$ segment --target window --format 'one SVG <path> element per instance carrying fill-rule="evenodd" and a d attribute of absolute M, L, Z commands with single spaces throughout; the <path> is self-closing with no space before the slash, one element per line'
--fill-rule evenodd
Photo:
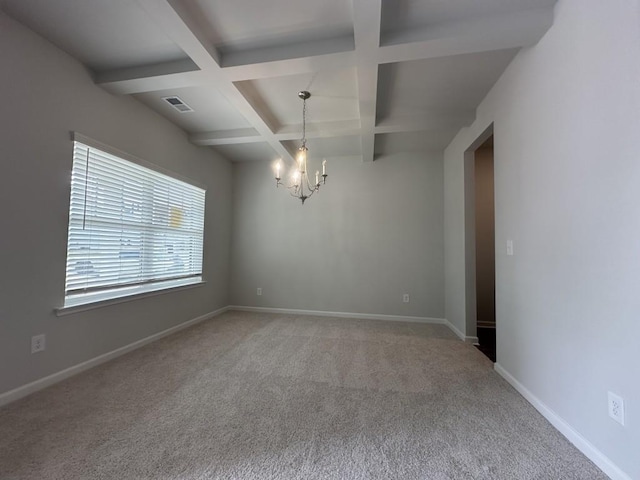
<path fill-rule="evenodd" d="M 202 271 L 205 191 L 188 183 L 166 175 L 80 142 L 76 134 L 74 144 L 65 286 L 65 307 L 202 282 Z"/>

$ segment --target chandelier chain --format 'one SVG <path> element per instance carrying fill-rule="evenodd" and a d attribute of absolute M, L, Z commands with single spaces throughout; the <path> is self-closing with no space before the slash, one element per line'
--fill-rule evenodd
<path fill-rule="evenodd" d="M 306 111 L 307 107 L 306 106 L 306 98 L 303 98 L 303 111 L 302 140 L 302 146 L 306 148 Z"/>

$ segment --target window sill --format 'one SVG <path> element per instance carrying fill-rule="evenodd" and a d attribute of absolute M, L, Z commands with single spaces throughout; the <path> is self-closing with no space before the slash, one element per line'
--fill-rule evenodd
<path fill-rule="evenodd" d="M 157 289 L 140 292 L 131 293 L 113 298 L 93 299 L 86 299 L 86 301 L 76 300 L 75 304 L 54 309 L 55 314 L 59 317 L 121 303 L 129 302 L 143 298 L 199 287 L 205 285 L 207 281 L 201 280 L 197 280 L 193 282 L 161 287 Z"/>

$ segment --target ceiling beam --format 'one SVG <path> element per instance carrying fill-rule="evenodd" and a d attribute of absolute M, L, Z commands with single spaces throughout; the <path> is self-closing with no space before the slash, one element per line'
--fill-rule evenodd
<path fill-rule="evenodd" d="M 190 60 L 185 60 L 155 65 L 118 70 L 99 74 L 95 77 L 96 83 L 111 92 L 119 94 L 133 94 L 163 90 L 169 88 L 179 88 L 201 86 L 213 84 L 218 75 L 224 75 L 228 81 L 235 82 L 292 75 L 314 73 L 319 71 L 336 70 L 351 68 L 355 65 L 355 51 L 348 51 L 270 61 L 259 62 L 250 64 L 227 66 L 215 71 L 209 70 L 198 70 L 196 65 Z M 188 69 L 192 65 L 195 69 Z"/>
<path fill-rule="evenodd" d="M 424 59 L 529 46 L 535 44 L 550 27 L 553 22 L 553 7 L 536 9 L 465 20 L 430 26 L 422 29 L 388 35 L 379 50 L 377 60 L 382 64 Z"/>
<path fill-rule="evenodd" d="M 375 120 L 376 112 L 378 70 L 378 63 L 375 59 L 379 45 L 381 18 L 381 0 L 353 0 L 353 11 L 355 50 L 357 74 L 358 100 L 361 128 L 361 145 L 363 162 L 370 162 L 374 160 Z"/>
<path fill-rule="evenodd" d="M 186 88 L 213 84 L 216 80 L 216 73 L 209 70 L 205 71 L 199 70 L 179 72 L 151 73 L 152 71 L 158 72 L 157 67 L 150 70 L 136 68 L 102 73 L 95 76 L 95 83 L 113 94 L 128 95 L 172 89 Z"/>
<path fill-rule="evenodd" d="M 246 128 L 242 129 L 239 129 L 216 131 L 197 133 L 189 135 L 189 141 L 194 144 L 200 146 L 210 146 L 236 144 L 256 143 L 265 142 L 264 138 L 253 128 Z"/>
<path fill-rule="evenodd" d="M 306 138 L 325 138 L 356 135 L 360 135 L 361 131 L 360 120 L 343 120 L 341 121 L 309 123 L 306 124 Z M 302 132 L 302 124 L 298 125 L 287 125 L 280 128 L 274 135 L 281 141 L 292 140 L 297 140 L 301 138 Z"/>
<path fill-rule="evenodd" d="M 295 57 L 285 59 L 269 61 L 256 61 L 256 63 L 237 65 L 224 66 L 223 70 L 227 76 L 232 81 L 240 81 L 303 74 L 313 73 L 324 70 L 337 70 L 354 67 L 355 61 L 355 54 L 353 49 L 345 51 L 320 54 L 311 56 Z"/>
<path fill-rule="evenodd" d="M 264 138 L 254 129 L 250 128 L 215 131 L 192 134 L 189 136 L 189 140 L 196 145 L 207 146 L 265 142 Z M 321 138 L 328 138 L 355 135 L 360 135 L 360 124 L 359 120 L 345 120 L 341 121 L 312 123 L 306 125 L 306 139 Z M 298 140 L 301 138 L 302 130 L 302 125 L 287 125 L 280 128 L 274 135 L 281 142 L 285 141 Z"/>
<path fill-rule="evenodd" d="M 150 65 L 146 65 L 127 68 L 98 73 L 94 75 L 94 81 L 99 84 L 102 84 L 135 78 L 156 77 L 171 76 L 175 74 L 198 72 L 200 71 L 199 67 L 189 58 L 179 60 L 166 62 Z"/>
<path fill-rule="evenodd" d="M 469 125 L 475 120 L 475 112 L 470 110 L 452 112 L 444 111 L 433 111 L 423 114 L 410 116 L 386 118 L 378 122 L 374 129 L 374 134 L 427 131 L 440 130 L 448 128 L 458 128 Z M 188 137 L 192 143 L 202 146 L 208 146 L 265 142 L 264 138 L 254 128 L 243 128 L 245 129 L 223 130 L 192 134 Z M 342 120 L 340 121 L 310 123 L 306 125 L 306 139 L 341 137 L 361 134 L 360 120 Z M 280 128 L 274 133 L 274 137 L 281 142 L 301 139 L 302 125 L 287 125 Z"/>
<path fill-rule="evenodd" d="M 222 59 L 222 66 L 226 67 L 242 65 L 250 65 L 260 63 L 299 58 L 311 57 L 329 54 L 354 51 L 354 42 L 352 34 L 329 38 L 307 41 L 290 41 L 281 45 L 224 52 Z"/>
<path fill-rule="evenodd" d="M 185 53 L 200 69 L 219 68 L 220 62 L 219 54 L 208 38 L 201 26 L 189 13 L 185 7 L 184 3 L 179 0 L 136 0 L 140 5 L 162 29 L 164 33 L 180 47 Z"/>

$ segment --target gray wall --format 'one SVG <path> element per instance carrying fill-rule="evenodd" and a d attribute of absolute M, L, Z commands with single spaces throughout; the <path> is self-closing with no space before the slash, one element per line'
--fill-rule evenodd
<path fill-rule="evenodd" d="M 640 335 L 640 259 L 638 241 L 640 234 L 640 163 L 638 159 L 640 148 L 640 8 L 637 0 L 559 0 L 554 25 L 536 47 L 524 50 L 517 56 L 478 109 L 475 124 L 460 132 L 445 152 L 445 236 L 446 240 L 447 318 L 460 328 L 466 326 L 459 303 L 464 304 L 464 233 L 464 172 L 465 152 L 493 122 L 495 159 L 497 360 L 500 367 L 558 419 L 560 428 L 571 429 L 574 441 L 603 454 L 600 464 L 623 470 L 631 478 L 640 478 L 639 448 L 640 444 L 640 350 L 637 346 Z M 628 422 L 623 428 L 607 416 L 607 393 L 610 389 L 624 398 Z M 506 239 L 514 240 L 514 256 L 506 256 Z"/>
<path fill-rule="evenodd" d="M 235 305 L 444 318 L 443 253 L 443 185 L 441 154 L 421 155 L 408 153 L 379 159 L 372 163 L 362 163 L 360 158 L 329 158 L 327 184 L 303 206 L 283 188 L 276 189 L 271 166 L 257 163 L 234 163 L 231 300 Z M 410 293 L 410 304 L 402 303 L 402 293 Z M 263 296 L 256 296 L 256 287 L 263 287 Z M 317 169 L 311 162 L 313 151 L 310 155 L 310 172 Z"/>
<path fill-rule="evenodd" d="M 189 145 L 183 132 L 131 98 L 115 97 L 94 85 L 89 75 L 78 62 L 0 12 L 0 90 L 3 94 L 0 135 L 0 203 L 3 213 L 0 242 L 0 393 L 7 391 L 227 305 L 228 293 L 231 199 L 231 165 L 208 150 Z M 67 227 L 72 159 L 72 130 L 156 164 L 207 186 L 204 277 L 208 281 L 205 286 L 147 298 L 57 318 L 52 311 L 63 305 Z M 33 356 L 30 352 L 30 336 L 41 333 L 47 334 L 47 349 Z"/>

